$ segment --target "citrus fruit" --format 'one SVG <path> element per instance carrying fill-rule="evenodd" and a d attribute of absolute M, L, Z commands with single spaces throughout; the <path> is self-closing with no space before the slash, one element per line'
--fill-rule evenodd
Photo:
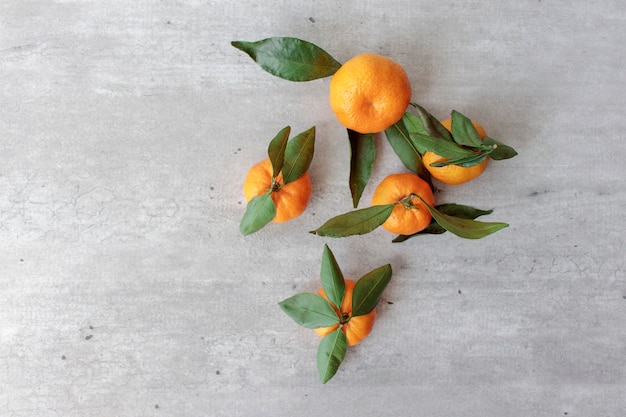
<path fill-rule="evenodd" d="M 376 317 L 376 309 L 364 315 L 360 316 L 350 317 L 352 310 L 352 300 L 353 290 L 356 282 L 349 279 L 345 279 L 346 290 L 340 311 L 336 311 L 341 320 L 349 320 L 342 325 L 341 329 L 345 333 L 348 345 L 353 346 L 361 342 L 364 338 L 368 336 L 373 328 Z M 314 329 L 316 333 L 322 337 L 337 329 L 340 325 L 336 324 L 332 326 L 319 328 Z M 323 288 L 316 292 L 328 301 Z"/>
<path fill-rule="evenodd" d="M 245 179 L 243 189 L 246 201 L 250 201 L 254 197 L 264 194 L 271 190 L 271 195 L 276 207 L 276 213 L 273 222 L 285 222 L 297 217 L 303 213 L 307 206 L 312 190 L 312 186 L 309 174 L 305 173 L 296 180 L 286 184 L 282 184 L 282 173 L 279 174 L 272 184 L 272 166 L 269 158 L 267 158 L 250 168 Z"/>
<path fill-rule="evenodd" d="M 426 151 L 422 157 L 423 162 L 426 168 L 434 178 L 444 183 L 452 185 L 458 185 L 468 182 L 481 175 L 484 171 L 487 165 L 489 158 L 485 158 L 482 162 L 470 167 L 464 167 L 457 165 L 448 165 L 440 167 L 433 167 L 429 165 L 433 163 L 445 161 L 449 159 L 440 156 L 432 152 Z M 482 140 L 487 134 L 484 129 L 479 123 L 472 121 L 472 122 Z M 446 119 L 440 123 L 451 132 L 451 119 Z"/>
<path fill-rule="evenodd" d="M 365 134 L 383 131 L 401 119 L 409 104 L 412 92 L 410 82 L 407 75 L 402 66 L 389 58 L 371 53 L 363 53 L 352 58 L 342 65 L 331 78 L 330 85 L 330 105 L 340 123 L 352 130 Z"/>
<path fill-rule="evenodd" d="M 434 196 L 431 188 L 428 183 L 415 174 L 409 173 L 404 173 L 400 174 L 392 174 L 388 176 L 378 185 L 373 194 L 372 203 L 374 205 L 396 204 L 390 216 L 382 225 L 387 230 L 392 233 L 404 235 L 409 235 L 417 233 L 427 227 L 430 223 L 432 216 L 427 208 L 419 197 L 421 197 L 430 207 L 434 206 Z"/>

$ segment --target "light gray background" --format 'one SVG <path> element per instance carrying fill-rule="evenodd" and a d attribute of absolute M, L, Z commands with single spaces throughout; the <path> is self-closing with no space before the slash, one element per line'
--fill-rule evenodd
<path fill-rule="evenodd" d="M 169 0 L 51 1 L 1 0 L 0 19 L 0 416 L 299 416 L 342 415 L 619 417 L 626 415 L 626 273 L 624 264 L 626 219 L 625 46 L 626 11 L 618 0 L 452 1 L 267 1 Z M 347 239 L 326 239 L 306 233 L 330 217 L 352 209 L 347 182 L 349 151 L 345 132 L 327 105 L 328 79 L 294 84 L 268 75 L 229 43 L 233 40 L 257 40 L 270 36 L 295 36 L 314 42 L 342 62 L 363 51 L 385 54 L 405 66 L 414 87 L 413 99 L 443 119 L 454 108 L 485 125 L 490 135 L 517 148 L 519 157 L 491 164 L 481 178 L 463 187 L 440 186 L 437 200 L 495 209 L 489 220 L 510 222 L 510 227 L 483 240 L 469 241 L 447 234 L 394 244 L 385 230 Z M 378 323 L 369 339 L 350 350 L 337 376 L 326 385 L 319 384 L 315 364 L 318 336 L 296 325 L 276 306 L 279 301 L 298 292 L 316 290 L 323 243 L 329 243 L 346 275 L 355 278 L 382 264 L 391 263 L 395 274 L 380 303 Z M 317 126 L 317 148 L 311 171 L 315 190 L 306 214 L 285 225 L 271 225 L 249 238 L 239 235 L 238 224 L 245 208 L 241 188 L 248 167 L 265 156 L 268 141 L 286 124 L 296 133 Z M 376 183 L 388 174 L 405 170 L 382 136 L 372 179 L 362 201 L 366 206 Z"/>

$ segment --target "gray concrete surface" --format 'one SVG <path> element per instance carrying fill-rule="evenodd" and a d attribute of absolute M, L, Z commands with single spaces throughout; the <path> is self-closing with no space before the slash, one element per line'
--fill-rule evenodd
<path fill-rule="evenodd" d="M 139 416 L 317 416 L 324 415 L 625 417 L 626 411 L 625 159 L 626 13 L 619 0 L 576 2 L 561 0 L 509 1 L 267 1 L 172 0 L 156 1 L 2 0 L 0 8 L 0 415 L 8 417 Z M 328 79 L 294 84 L 267 75 L 229 44 L 232 39 L 255 40 L 270 36 L 295 36 L 317 43 L 342 62 L 364 50 L 388 55 L 405 66 L 414 86 L 413 99 L 443 118 L 454 108 L 483 123 L 491 135 L 517 148 L 519 157 L 491 165 L 483 177 L 461 188 L 441 187 L 437 200 L 495 209 L 489 219 L 510 222 L 510 227 L 481 241 L 467 241 L 448 234 L 393 244 L 385 230 L 349 239 L 326 239 L 306 233 L 330 217 L 351 209 L 347 181 L 349 153 L 345 133 L 327 106 Z M 337 376 L 326 385 L 319 384 L 314 363 L 318 336 L 294 324 L 276 304 L 296 292 L 316 290 L 323 243 L 330 245 L 346 275 L 356 277 L 389 261 L 395 272 L 382 300 L 374 333 L 349 353 Z M 308 211 L 296 221 L 243 238 L 237 228 L 245 206 L 240 185 L 249 166 L 264 156 L 268 140 L 286 124 L 296 132 L 317 126 L 317 150 L 311 169 L 315 189 Z M 371 183 L 404 169 L 382 137 Z"/>

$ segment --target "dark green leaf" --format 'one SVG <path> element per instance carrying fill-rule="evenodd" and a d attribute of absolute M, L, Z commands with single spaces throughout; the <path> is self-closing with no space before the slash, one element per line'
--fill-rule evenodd
<path fill-rule="evenodd" d="M 452 203 L 448 203 L 435 206 L 436 209 L 445 214 L 465 219 L 474 219 L 481 216 L 491 214 L 494 210 L 484 210 L 475 208 L 470 206 Z"/>
<path fill-rule="evenodd" d="M 283 169 L 283 183 L 287 184 L 301 177 L 309 168 L 313 158 L 315 141 L 315 128 L 314 126 L 292 138 L 287 144 L 284 164 Z"/>
<path fill-rule="evenodd" d="M 517 152 L 511 147 L 499 142 L 494 139 L 489 137 L 484 137 L 484 143 L 488 145 L 496 145 L 496 147 L 489 155 L 492 159 L 497 160 L 509 159 L 517 155 Z"/>
<path fill-rule="evenodd" d="M 269 192 L 253 198 L 247 203 L 246 210 L 240 224 L 240 230 L 243 235 L 249 235 L 259 230 L 272 221 L 276 214 L 276 207 L 270 192 Z"/>
<path fill-rule="evenodd" d="M 404 119 L 389 127 L 385 132 L 386 136 L 392 148 L 403 163 L 406 168 L 418 174 L 418 176 L 426 181 L 432 186 L 430 173 L 424 167 L 421 156 L 411 138 L 405 124 Z"/>
<path fill-rule="evenodd" d="M 446 229 L 445 229 L 433 220 L 426 228 L 421 231 L 411 235 L 399 235 L 392 240 L 393 243 L 400 243 L 405 241 L 413 237 L 421 235 L 436 234 L 442 234 L 446 232 Z"/>
<path fill-rule="evenodd" d="M 401 120 L 385 130 L 385 134 L 392 148 L 408 170 L 417 173 L 420 167 L 420 162 L 421 158 L 417 150 L 412 144 L 405 126 Z"/>
<path fill-rule="evenodd" d="M 324 249 L 321 266 L 321 278 L 322 286 L 328 299 L 339 310 L 340 310 L 345 294 L 345 281 L 341 270 L 333 254 L 328 245 L 324 245 Z"/>
<path fill-rule="evenodd" d="M 475 155 L 472 151 L 457 144 L 456 143 L 417 133 L 410 133 L 411 138 L 413 139 L 419 152 L 423 154 L 427 151 L 433 152 L 438 155 L 445 158 L 455 159 L 471 157 Z"/>
<path fill-rule="evenodd" d="M 440 123 L 438 119 L 433 116 L 426 110 L 421 106 L 412 102 L 411 104 L 416 110 L 424 128 L 428 136 L 436 138 L 443 139 L 450 142 L 453 142 L 452 134 Z"/>
<path fill-rule="evenodd" d="M 341 328 L 337 328 L 336 330 L 328 334 L 320 342 L 317 353 L 317 364 L 318 372 L 321 382 L 325 384 L 327 382 L 334 376 L 345 357 L 347 350 L 347 339 Z"/>
<path fill-rule="evenodd" d="M 493 210 L 483 210 L 464 205 L 449 203 L 435 206 L 436 209 L 445 214 L 463 219 L 474 219 L 480 216 L 491 214 Z M 441 234 L 446 232 L 446 229 L 439 225 L 433 217 L 428 227 L 414 235 L 400 235 L 393 239 L 392 242 L 396 243 L 405 241 L 414 236 L 429 234 Z"/>
<path fill-rule="evenodd" d="M 232 46 L 246 53 L 263 69 L 273 75 L 291 81 L 307 81 L 332 76 L 342 65 L 321 48 L 309 42 L 300 39 L 288 37 L 273 37 L 254 42 L 242 41 L 231 41 Z"/>
<path fill-rule="evenodd" d="M 291 127 L 287 126 L 280 131 L 278 133 L 270 143 L 268 147 L 268 155 L 272 166 L 273 172 L 273 178 L 277 177 L 283 167 L 285 152 L 290 132 L 290 128 Z"/>
<path fill-rule="evenodd" d="M 457 165 L 463 167 L 471 167 L 477 165 L 481 163 L 486 159 L 490 152 L 478 152 L 470 156 L 454 159 L 447 160 L 438 162 L 434 162 L 429 165 L 432 167 L 441 167 L 449 165 Z"/>
<path fill-rule="evenodd" d="M 451 128 L 454 141 L 461 145 L 472 147 L 478 147 L 482 145 L 482 140 L 476 129 L 469 118 L 457 111 L 453 109 L 451 116 Z"/>
<path fill-rule="evenodd" d="M 319 295 L 311 293 L 300 293 L 284 300 L 279 303 L 280 308 L 297 323 L 302 326 L 311 329 L 331 326 L 340 322 L 339 317 L 332 307 L 324 298 Z"/>
<path fill-rule="evenodd" d="M 461 218 L 445 214 L 430 206 L 422 200 L 438 224 L 445 228 L 448 231 L 460 237 L 470 239 L 477 239 L 485 237 L 508 226 L 506 223 L 494 222 L 481 222 L 474 220 Z"/>
<path fill-rule="evenodd" d="M 392 270 L 391 265 L 387 264 L 368 273 L 359 279 L 355 285 L 353 292 L 352 309 L 352 316 L 358 316 L 367 314 L 375 308 L 383 292 L 390 280 L 392 275 Z"/>
<path fill-rule="evenodd" d="M 366 234 L 372 231 L 385 222 L 390 216 L 395 204 L 390 204 L 386 205 L 377 205 L 366 208 L 353 211 L 332 218 L 317 229 L 310 232 L 319 236 L 338 237 L 344 237 L 354 235 Z"/>
<path fill-rule="evenodd" d="M 351 153 L 350 176 L 349 181 L 351 193 L 353 201 L 353 207 L 356 208 L 364 190 L 370 178 L 373 164 L 375 157 L 375 143 L 373 134 L 364 134 L 348 129 L 348 133 L 351 149 Z"/>

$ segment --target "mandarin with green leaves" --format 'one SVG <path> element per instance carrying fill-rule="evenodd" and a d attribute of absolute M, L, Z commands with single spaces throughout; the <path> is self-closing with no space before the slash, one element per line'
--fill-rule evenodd
<path fill-rule="evenodd" d="M 335 311 L 338 316 L 340 323 L 331 326 L 316 328 L 314 329 L 317 334 L 323 337 L 340 327 L 346 336 L 347 340 L 348 346 L 353 346 L 358 344 L 369 335 L 373 328 L 376 318 L 376 311 L 375 309 L 364 315 L 352 317 L 352 310 L 353 292 L 356 282 L 349 279 L 345 279 L 345 293 L 343 301 L 339 309 L 333 306 Z M 323 288 L 316 292 L 328 301 L 326 294 Z"/>
<path fill-rule="evenodd" d="M 453 185 L 458 185 L 466 183 L 480 176 L 485 170 L 488 164 L 489 158 L 485 158 L 482 162 L 469 167 L 452 164 L 443 166 L 430 166 L 435 163 L 444 162 L 450 160 L 427 150 L 422 157 L 423 164 L 432 177 L 446 184 Z M 478 122 L 472 121 L 472 124 L 482 140 L 487 136 L 485 129 Z M 452 132 L 452 119 L 448 118 L 440 122 L 448 131 Z"/>
<path fill-rule="evenodd" d="M 392 233 L 404 235 L 414 234 L 424 229 L 430 224 L 432 216 L 426 205 L 434 206 L 435 200 L 432 190 L 429 184 L 418 176 L 412 173 L 403 173 L 388 175 L 375 189 L 372 199 L 372 205 L 378 206 L 394 204 L 392 212 L 382 225 L 387 230 Z"/>
<path fill-rule="evenodd" d="M 248 202 L 253 198 L 270 192 L 273 201 L 276 207 L 276 214 L 272 221 L 279 223 L 286 222 L 299 216 L 304 212 L 308 204 L 312 190 L 312 185 L 309 173 L 304 173 L 301 177 L 284 185 L 281 172 L 276 178 L 272 179 L 273 169 L 270 160 L 267 158 L 251 167 L 246 176 L 243 187 L 244 195 Z"/>

